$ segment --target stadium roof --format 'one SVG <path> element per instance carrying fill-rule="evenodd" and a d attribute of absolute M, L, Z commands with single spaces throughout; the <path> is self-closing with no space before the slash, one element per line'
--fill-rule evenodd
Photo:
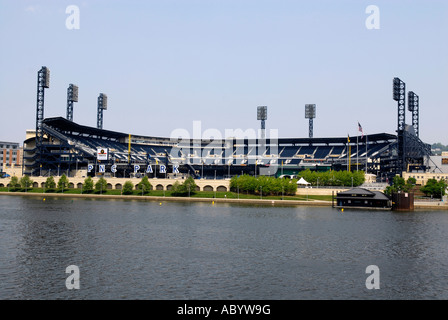
<path fill-rule="evenodd" d="M 117 139 L 122 138 L 128 136 L 128 134 L 112 131 L 86 126 L 80 125 L 76 123 L 61 117 L 56 117 L 52 118 L 47 118 L 43 120 L 43 123 L 50 126 L 54 128 L 60 129 L 62 131 L 69 132 L 73 132 L 86 134 L 104 137 L 116 138 Z"/>
<path fill-rule="evenodd" d="M 43 123 L 54 128 L 59 129 L 59 131 L 65 132 L 85 134 L 101 137 L 106 137 L 118 139 L 128 137 L 129 134 L 81 125 L 61 117 L 44 118 Z M 306 144 L 316 145 L 323 144 L 321 145 L 330 144 L 347 144 L 347 137 L 327 137 L 325 138 L 279 138 L 275 140 L 279 144 L 301 145 Z M 394 141 L 398 138 L 396 135 L 385 133 L 380 133 L 378 134 L 365 135 L 364 138 L 358 137 L 360 143 L 365 143 L 367 137 L 368 142 L 390 141 Z M 159 138 L 151 136 L 145 136 L 148 138 L 154 138 L 164 140 L 171 139 L 168 137 Z M 350 137 L 351 143 L 356 142 L 357 137 Z M 245 138 L 241 140 L 245 144 L 249 139 Z M 270 144 L 270 139 L 266 139 L 266 144 Z M 240 141 L 237 137 L 234 141 Z M 204 144 L 206 139 L 202 139 Z M 187 139 L 182 141 L 185 142 L 189 140 Z M 135 137 L 136 135 L 131 135 Z"/>

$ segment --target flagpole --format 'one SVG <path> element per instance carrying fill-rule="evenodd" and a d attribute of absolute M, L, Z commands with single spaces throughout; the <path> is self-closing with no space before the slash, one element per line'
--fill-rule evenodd
<path fill-rule="evenodd" d="M 367 140 L 367 134 L 366 137 L 366 161 L 365 170 L 365 174 L 367 174 L 367 166 L 368 162 L 367 147 L 368 147 Z"/>
<path fill-rule="evenodd" d="M 359 150 L 358 135 L 357 136 L 357 171 L 359 171 L 359 162 L 358 158 Z"/>
<path fill-rule="evenodd" d="M 365 173 L 367 174 L 368 157 L 367 152 L 367 134 L 366 137 L 366 156 Z M 364 133 L 362 127 L 359 122 L 358 120 L 358 129 L 362 134 L 361 140 L 364 136 Z"/>
<path fill-rule="evenodd" d="M 347 141 L 348 149 L 348 156 L 347 167 L 348 165 L 347 171 L 350 172 L 351 170 L 351 151 L 350 138 L 348 134 L 348 143 Z"/>

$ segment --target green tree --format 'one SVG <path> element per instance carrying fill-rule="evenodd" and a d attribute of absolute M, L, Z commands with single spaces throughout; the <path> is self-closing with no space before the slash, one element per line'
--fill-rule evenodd
<path fill-rule="evenodd" d="M 184 196 L 194 194 L 196 191 L 196 184 L 193 177 L 188 177 L 181 185 L 178 180 L 173 184 L 172 189 L 172 194 L 176 196 Z"/>
<path fill-rule="evenodd" d="M 255 191 L 257 187 L 257 182 L 255 177 L 244 174 L 245 175 L 231 177 L 230 186 L 233 191 L 237 191 L 251 193 L 255 192 Z"/>
<path fill-rule="evenodd" d="M 129 195 L 133 193 L 133 190 L 134 186 L 132 182 L 130 181 L 126 181 L 123 186 L 122 193 L 126 195 Z"/>
<path fill-rule="evenodd" d="M 20 180 L 20 182 L 21 188 L 26 190 L 32 188 L 33 182 L 28 175 L 24 175 Z"/>
<path fill-rule="evenodd" d="M 413 189 L 414 185 L 415 187 L 416 179 L 412 178 L 408 178 L 407 182 L 406 180 L 398 175 L 393 178 L 392 185 L 388 186 L 385 190 L 385 194 L 389 195 L 389 197 L 392 193 L 403 192 L 409 192 Z"/>
<path fill-rule="evenodd" d="M 141 193 L 147 193 L 151 190 L 152 186 L 147 176 L 144 176 L 141 180 L 141 182 L 137 185 L 137 189 L 141 191 L 143 192 Z"/>
<path fill-rule="evenodd" d="M 178 195 L 183 193 L 183 189 L 182 186 L 179 181 L 175 181 L 172 186 L 171 189 L 172 194 L 174 195 Z"/>
<path fill-rule="evenodd" d="M 313 186 L 345 186 L 349 187 L 353 185 L 353 187 L 362 185 L 365 181 L 365 175 L 364 171 L 356 171 L 352 172 L 346 171 L 332 171 L 322 172 L 312 171 L 309 169 L 300 172 L 299 176 L 302 177 Z"/>
<path fill-rule="evenodd" d="M 92 192 L 94 188 L 94 184 L 93 180 L 89 175 L 84 181 L 84 183 L 82 187 L 83 188 L 83 192 L 88 193 Z"/>
<path fill-rule="evenodd" d="M 196 189 L 197 186 L 193 177 L 189 176 L 184 182 L 183 185 L 187 188 L 185 189 L 189 189 L 191 193 L 193 193 L 197 190 Z"/>
<path fill-rule="evenodd" d="M 48 176 L 50 177 L 47 177 L 45 184 L 45 189 L 48 191 L 53 191 L 56 187 L 56 183 L 53 176 Z"/>
<path fill-rule="evenodd" d="M 11 177 L 10 181 L 9 185 L 10 183 L 10 190 L 12 191 L 16 191 L 20 186 L 18 177 L 14 176 L 12 177 Z"/>
<path fill-rule="evenodd" d="M 69 181 L 66 175 L 64 173 L 59 179 L 57 185 L 59 191 L 60 189 L 62 193 L 67 187 L 68 189 Z"/>
<path fill-rule="evenodd" d="M 295 195 L 297 191 L 298 186 L 297 185 L 297 179 L 293 179 L 289 180 L 283 179 L 284 181 L 282 184 L 284 193 L 288 195 Z"/>
<path fill-rule="evenodd" d="M 444 194 L 445 196 L 445 189 L 446 191 L 447 184 L 445 180 L 441 180 L 437 181 L 436 179 L 428 179 L 428 180 L 425 186 L 421 187 L 420 190 L 428 196 L 440 197 L 441 198 Z"/>
<path fill-rule="evenodd" d="M 101 193 L 107 191 L 107 181 L 104 177 L 100 177 L 96 183 L 95 184 L 95 191 Z"/>
<path fill-rule="evenodd" d="M 297 190 L 297 180 L 295 179 L 276 178 L 267 176 L 261 176 L 255 177 L 247 175 L 233 176 L 230 181 L 230 189 L 235 192 L 237 191 L 241 192 L 245 192 L 255 194 L 271 195 L 290 194 L 295 194 Z"/>

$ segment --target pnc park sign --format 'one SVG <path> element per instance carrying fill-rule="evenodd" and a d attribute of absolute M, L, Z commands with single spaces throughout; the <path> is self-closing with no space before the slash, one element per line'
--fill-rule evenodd
<path fill-rule="evenodd" d="M 106 171 L 106 165 L 104 164 L 99 164 L 98 167 L 98 172 L 101 173 L 105 173 Z M 159 173 L 167 173 L 167 166 L 165 165 L 160 165 L 159 168 Z M 152 166 L 153 165 L 147 165 L 144 172 L 147 173 L 152 173 L 154 172 Z M 172 173 L 179 173 L 179 166 L 177 165 L 173 165 L 172 168 Z M 113 164 L 115 165 L 111 165 L 110 170 L 113 173 L 117 172 L 117 165 Z M 140 165 L 134 165 L 134 173 L 136 173 L 140 171 L 141 167 Z M 92 164 L 88 164 L 88 170 L 87 170 L 89 173 L 96 167 Z"/>

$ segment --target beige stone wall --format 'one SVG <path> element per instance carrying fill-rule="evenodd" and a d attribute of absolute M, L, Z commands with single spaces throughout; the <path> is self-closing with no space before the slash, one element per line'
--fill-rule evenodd
<path fill-rule="evenodd" d="M 3 165 L 3 171 L 11 176 L 16 176 L 19 178 L 23 177 L 22 176 L 22 166 L 18 166 L 14 165 L 9 166 Z"/>
<path fill-rule="evenodd" d="M 213 180 L 203 180 L 195 180 L 196 185 L 199 187 L 199 191 L 229 191 L 230 180 L 226 179 L 222 180 L 221 179 Z M 178 180 L 181 184 L 185 179 L 149 179 L 150 182 L 154 189 L 161 190 L 170 190 L 171 186 Z M 131 181 L 134 185 L 138 184 L 141 180 L 140 178 L 115 178 L 111 177 L 106 179 L 110 189 L 120 189 L 126 181 Z M 85 178 L 81 177 L 69 177 L 69 183 L 73 185 L 71 187 L 77 188 L 79 183 L 83 185 Z M 45 183 L 47 177 L 31 177 L 35 187 L 43 187 L 43 183 Z M 0 186 L 6 186 L 10 183 L 10 178 L 3 179 L 0 179 Z M 58 176 L 54 176 L 55 183 L 57 183 L 59 178 Z M 93 178 L 95 184 L 99 178 Z M 21 175 L 16 174 L 19 179 Z"/>
<path fill-rule="evenodd" d="M 199 191 L 221 191 L 225 192 L 229 190 L 230 179 L 205 180 L 198 179 L 194 181 L 199 188 Z M 308 187 L 310 188 L 299 187 L 296 194 L 299 195 L 305 195 L 309 194 L 316 195 L 336 195 L 336 193 L 347 190 L 349 188 L 337 188 L 333 189 L 329 188 L 324 188 Z M 170 190 L 171 186 L 178 180 L 181 184 L 185 179 L 149 179 L 150 182 L 154 190 Z M 142 180 L 139 178 L 106 178 L 109 188 L 114 189 L 120 189 L 123 184 L 127 181 L 131 181 L 135 185 Z M 73 188 L 77 188 L 79 183 L 83 185 L 85 178 L 80 177 L 70 177 L 69 182 Z M 31 177 L 36 187 L 43 187 L 42 183 L 45 183 L 47 177 Z M 7 178 L 5 179 L 0 179 L 0 186 L 7 186 L 10 180 L 11 179 Z M 54 176 L 55 182 L 57 183 L 59 178 L 58 176 Z M 93 178 L 94 184 L 99 178 Z"/>

